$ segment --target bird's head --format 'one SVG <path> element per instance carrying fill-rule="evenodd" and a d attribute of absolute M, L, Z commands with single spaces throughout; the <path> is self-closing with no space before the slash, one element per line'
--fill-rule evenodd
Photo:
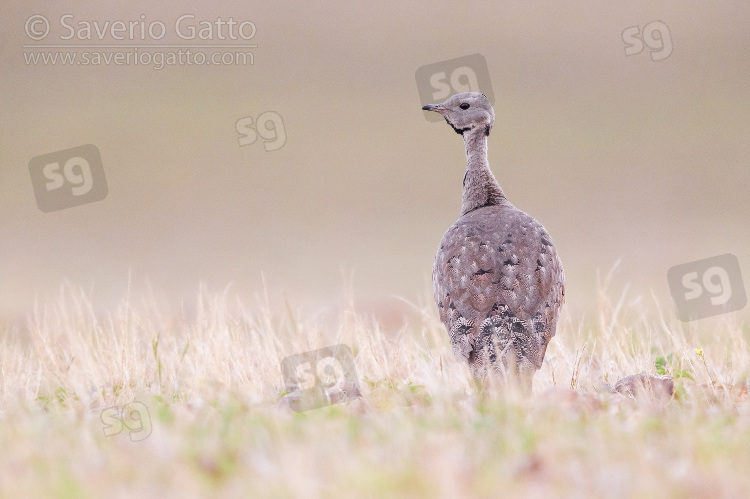
<path fill-rule="evenodd" d="M 483 130 L 486 135 L 489 135 L 495 117 L 493 108 L 485 95 L 477 92 L 466 92 L 453 95 L 441 104 L 431 104 L 421 107 L 424 110 L 437 112 L 444 117 L 446 121 L 457 133 L 462 135 L 466 132 L 479 127 Z"/>

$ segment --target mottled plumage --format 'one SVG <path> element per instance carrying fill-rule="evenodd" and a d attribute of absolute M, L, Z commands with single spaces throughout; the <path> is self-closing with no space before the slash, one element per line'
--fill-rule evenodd
<path fill-rule="evenodd" d="M 534 372 L 541 367 L 548 343 L 555 334 L 557 319 L 564 300 L 564 275 L 562 265 L 549 235 L 540 223 L 508 201 L 492 173 L 487 160 L 487 138 L 494 122 L 494 111 L 484 95 L 470 92 L 454 95 L 442 104 L 426 106 L 422 109 L 439 112 L 458 134 L 463 135 L 467 158 L 461 216 L 442 238 L 433 267 L 433 289 L 441 320 L 446 326 L 456 356 L 467 361 L 475 378 L 481 381 L 492 375 L 509 371 L 516 372 L 522 385 L 530 390 Z"/>

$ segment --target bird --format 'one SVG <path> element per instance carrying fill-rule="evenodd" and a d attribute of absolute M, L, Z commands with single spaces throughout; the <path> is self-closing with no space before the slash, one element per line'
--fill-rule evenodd
<path fill-rule="evenodd" d="M 525 393 L 531 393 L 534 374 L 541 368 L 548 344 L 555 335 L 558 318 L 565 298 L 565 279 L 563 266 L 551 237 L 542 224 L 510 202 L 490 169 L 487 142 L 496 117 L 493 108 L 484 93 L 464 92 L 452 95 L 444 103 L 424 105 L 422 109 L 440 114 L 456 133 L 462 136 L 465 148 L 466 161 L 460 217 L 443 235 L 433 264 L 433 291 L 440 318 L 448 332 L 453 352 L 459 360 L 467 362 L 472 375 L 481 387 L 486 387 L 491 380 L 516 381 Z"/>

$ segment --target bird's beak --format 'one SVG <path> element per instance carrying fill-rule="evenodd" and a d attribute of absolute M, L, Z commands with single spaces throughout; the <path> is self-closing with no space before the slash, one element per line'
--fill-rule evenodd
<path fill-rule="evenodd" d="M 436 112 L 443 109 L 442 105 L 437 104 L 429 104 L 422 107 L 422 110 L 431 111 L 436 111 Z"/>

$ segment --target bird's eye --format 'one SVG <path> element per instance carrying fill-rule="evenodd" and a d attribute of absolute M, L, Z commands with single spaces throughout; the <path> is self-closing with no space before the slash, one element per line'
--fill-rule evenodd
<path fill-rule="evenodd" d="M 468 109 L 470 106 L 470 104 L 466 103 L 461 103 L 459 107 L 464 110 Z"/>

